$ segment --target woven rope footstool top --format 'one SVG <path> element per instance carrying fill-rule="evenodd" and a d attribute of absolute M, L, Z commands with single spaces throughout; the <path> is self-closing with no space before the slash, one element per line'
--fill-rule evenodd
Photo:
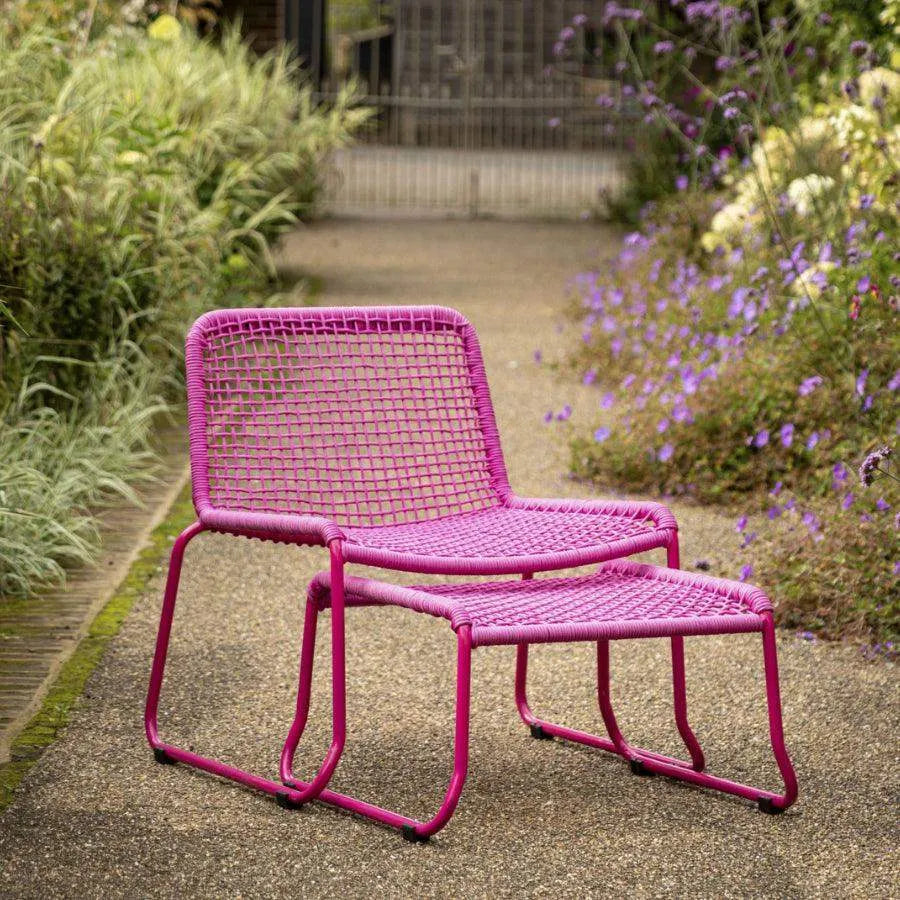
<path fill-rule="evenodd" d="M 772 611 L 771 602 L 759 588 L 738 582 L 627 561 L 614 561 L 603 564 L 596 572 L 584 576 L 489 582 L 448 583 L 410 587 L 398 586 L 367 578 L 348 576 L 345 581 L 346 605 L 395 605 L 447 619 L 455 630 L 465 624 L 472 625 L 472 645 L 485 645 L 750 632 L 763 630 L 764 613 Z M 322 571 L 310 584 L 310 595 L 322 609 L 329 605 L 329 574 Z"/>

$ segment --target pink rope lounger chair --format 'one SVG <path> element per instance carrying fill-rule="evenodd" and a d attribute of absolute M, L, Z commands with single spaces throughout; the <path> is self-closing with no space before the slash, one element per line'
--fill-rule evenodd
<path fill-rule="evenodd" d="M 177 538 L 172 551 L 145 712 L 145 731 L 159 763 L 182 762 L 272 794 L 286 806 L 319 798 L 401 828 L 408 838 L 427 837 L 445 824 L 456 802 L 453 784 L 441 812 L 425 825 L 326 790 L 346 739 L 344 653 L 345 565 L 352 563 L 413 572 L 462 576 L 518 575 L 527 580 L 536 572 L 601 563 L 661 547 L 672 570 L 679 566 L 677 527 L 673 514 L 658 503 L 522 499 L 513 494 L 507 477 L 477 337 L 471 325 L 456 311 L 438 307 L 365 307 L 351 308 L 222 310 L 204 315 L 193 325 L 185 344 L 193 499 L 198 519 Z M 282 758 L 282 782 L 264 778 L 164 742 L 158 731 L 157 712 L 184 552 L 188 543 L 204 530 L 299 545 L 328 547 L 330 562 L 328 590 L 332 612 L 332 742 L 313 779 L 302 784 L 291 777 L 288 744 Z M 675 721 L 691 760 L 686 763 L 635 750 L 644 766 L 677 766 L 677 774 L 697 782 L 704 767 L 704 755 L 687 721 L 683 643 L 684 632 L 676 628 L 654 632 L 670 637 Z M 516 696 L 521 714 L 536 736 L 559 735 L 621 753 L 626 745 L 584 735 L 534 719 L 524 695 L 528 643 L 547 639 L 536 621 L 519 636 Z M 297 714 L 287 744 L 302 732 L 309 689 L 317 605 L 310 602 L 306 612 Z M 487 642 L 475 620 L 456 627 L 460 645 L 458 701 L 468 710 L 468 663 L 474 633 Z M 756 792 L 778 809 L 793 801 L 789 789 L 782 799 Z M 457 604 L 434 600 L 438 616 Z M 458 719 L 456 783 L 461 791 Z M 767 673 L 774 664 L 774 645 L 767 652 Z M 496 597 L 500 588 L 492 585 L 485 596 Z M 729 630 L 738 618 L 728 613 Z M 464 607 L 477 609 L 471 597 Z"/>

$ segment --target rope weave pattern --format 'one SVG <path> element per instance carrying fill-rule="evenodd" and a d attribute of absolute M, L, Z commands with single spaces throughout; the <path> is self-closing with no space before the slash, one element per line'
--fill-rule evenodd
<path fill-rule="evenodd" d="M 206 498 L 212 507 L 272 514 L 309 514 L 326 517 L 338 525 L 400 524 L 484 509 L 500 503 L 506 473 L 490 460 L 491 424 L 484 419 L 485 381 L 481 398 L 471 372 L 471 355 L 480 356 L 473 328 L 458 313 L 436 307 L 217 311 L 200 319 L 188 341 L 197 345 L 202 406 Z"/>
<path fill-rule="evenodd" d="M 475 645 L 720 633 L 734 633 L 763 630 L 763 614 L 773 610 L 770 601 L 760 589 L 745 584 L 677 570 L 624 561 L 606 562 L 596 573 L 580 577 L 515 580 L 487 583 L 453 583 L 404 588 L 365 578 L 349 577 L 344 585 L 347 605 L 394 605 L 448 619 L 454 629 L 469 623 Z M 317 574 L 310 586 L 310 596 L 322 607 L 328 606 L 328 572 Z"/>

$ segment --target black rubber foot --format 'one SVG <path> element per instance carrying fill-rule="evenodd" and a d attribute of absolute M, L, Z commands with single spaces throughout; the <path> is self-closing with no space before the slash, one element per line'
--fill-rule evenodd
<path fill-rule="evenodd" d="M 645 777 L 652 777 L 655 773 L 648 769 L 640 759 L 631 759 L 629 762 L 632 773 L 638 776 Z"/>
<path fill-rule="evenodd" d="M 275 795 L 275 799 L 278 806 L 287 810 L 296 810 L 301 808 L 302 804 L 292 801 L 288 793 L 279 791 Z"/>
<path fill-rule="evenodd" d="M 532 737 L 539 740 L 553 740 L 553 736 L 543 729 L 542 725 L 534 723 L 530 725 L 530 732 Z"/>
<path fill-rule="evenodd" d="M 163 748 L 159 747 L 155 747 L 153 750 L 154 758 L 157 763 L 165 765 L 174 765 L 177 761 L 170 756 L 169 756 Z"/>
<path fill-rule="evenodd" d="M 409 842 L 414 843 L 427 843 L 430 837 L 424 836 L 416 832 L 414 826 L 407 824 L 401 825 L 401 832 L 404 839 Z"/>
<path fill-rule="evenodd" d="M 784 813 L 785 809 L 774 804 L 774 803 L 769 797 L 760 797 L 757 802 L 758 808 L 761 812 L 771 815 L 779 815 Z"/>

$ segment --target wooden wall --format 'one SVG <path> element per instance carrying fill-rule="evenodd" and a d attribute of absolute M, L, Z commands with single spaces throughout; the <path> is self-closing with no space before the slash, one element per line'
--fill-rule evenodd
<path fill-rule="evenodd" d="M 223 0 L 223 16 L 227 19 L 235 19 L 241 16 L 243 33 L 256 51 L 261 53 L 273 48 L 283 40 L 285 32 L 284 9 L 284 0 L 231 0 Z"/>

